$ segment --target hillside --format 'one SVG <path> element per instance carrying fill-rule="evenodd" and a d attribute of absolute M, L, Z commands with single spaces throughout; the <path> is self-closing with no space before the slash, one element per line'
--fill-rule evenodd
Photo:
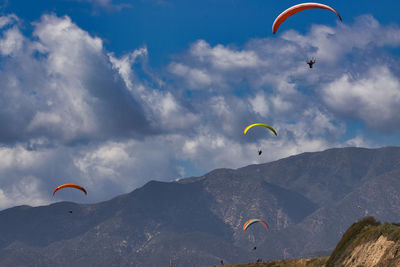
<path fill-rule="evenodd" d="M 377 221 L 372 217 L 367 217 L 353 224 L 345 233 L 328 260 L 326 264 L 327 267 L 342 266 L 356 267 L 359 266 L 369 267 L 376 266 L 400 266 L 400 224 L 392 223 L 381 223 Z"/>
<path fill-rule="evenodd" d="M 367 215 L 372 215 L 381 221 L 400 221 L 400 185 L 398 179 L 400 171 L 400 147 L 389 147 L 377 149 L 351 148 L 330 149 L 322 152 L 305 153 L 269 163 L 253 165 L 238 169 L 217 169 L 203 176 L 185 179 L 174 182 L 164 182 L 152 181 L 132 192 L 101 203 L 84 205 L 68 202 L 62 202 L 40 207 L 21 206 L 0 211 L 0 266 L 161 266 L 167 266 L 171 259 L 174 267 L 218 265 L 221 258 L 227 264 L 252 262 L 259 258 L 266 260 L 328 256 L 335 247 L 346 229 L 354 222 Z M 244 222 L 251 218 L 261 218 L 269 224 L 270 232 L 256 224 L 244 232 L 242 228 Z"/>
<path fill-rule="evenodd" d="M 324 264 L 327 262 L 328 258 L 326 257 L 324 258 L 302 259 L 297 259 L 281 260 L 264 262 L 243 264 L 231 265 L 225 266 L 228 267 L 324 267 Z"/>
<path fill-rule="evenodd" d="M 381 223 L 375 220 L 372 216 L 364 218 L 353 224 L 349 228 L 345 233 L 330 256 L 323 258 L 301 259 L 294 259 L 248 263 L 246 264 L 228 265 L 228 267 L 271 267 L 275 266 L 286 267 L 337 267 L 341 266 L 345 267 L 359 267 L 400 266 L 400 224 L 394 223 Z"/>

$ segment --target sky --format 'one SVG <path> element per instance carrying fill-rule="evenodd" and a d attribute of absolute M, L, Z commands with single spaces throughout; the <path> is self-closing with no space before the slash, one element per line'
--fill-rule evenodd
<path fill-rule="evenodd" d="M 45 205 L 59 201 L 72 201 L 80 203 L 93 203 L 110 199 L 118 195 L 130 192 L 151 180 L 172 181 L 186 177 L 203 175 L 216 168 L 238 168 L 253 164 L 264 163 L 305 152 L 321 151 L 329 148 L 353 146 L 370 148 L 400 145 L 400 18 L 398 14 L 400 2 L 393 0 L 323 1 L 340 12 L 342 23 L 331 11 L 318 9 L 304 11 L 289 18 L 280 27 L 276 34 L 272 33 L 272 23 L 278 15 L 299 1 L 247 0 L 120 0 L 0 0 L 0 209 L 21 205 Z M 60 190 L 52 197 L 53 188 L 65 183 L 76 183 L 86 188 L 89 195 L 85 196 L 78 190 Z M 270 124 L 278 133 L 277 137 L 265 128 L 255 127 L 244 136 L 243 131 L 247 125 L 260 122 Z M 310 69 L 305 61 L 316 57 L 314 68 Z M 259 157 L 258 148 L 264 152 Z"/>

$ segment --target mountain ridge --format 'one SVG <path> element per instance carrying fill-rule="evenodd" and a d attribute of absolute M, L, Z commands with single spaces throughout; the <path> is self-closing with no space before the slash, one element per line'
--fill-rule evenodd
<path fill-rule="evenodd" d="M 169 182 L 151 181 L 129 193 L 96 204 L 78 204 L 70 202 L 60 202 L 38 207 L 20 206 L 0 211 L 0 265 L 49 266 L 55 262 L 60 266 L 85 266 L 89 265 L 108 266 L 167 266 L 170 258 L 175 266 L 201 266 L 218 264 L 221 258 L 227 264 L 253 261 L 258 257 L 266 260 L 305 256 L 322 251 L 332 250 L 347 227 L 362 215 L 356 206 L 360 205 L 377 215 L 392 221 L 400 220 L 400 201 L 397 197 L 397 191 L 390 186 L 399 182 L 396 178 L 400 172 L 400 147 L 386 147 L 377 149 L 355 148 L 336 148 L 318 152 L 308 152 L 267 163 L 250 165 L 236 169 L 216 169 L 202 176 Z M 245 232 L 241 229 L 244 222 L 251 218 L 260 218 L 266 221 L 270 228 L 269 232 L 256 224 Z M 24 257 L 30 259 L 31 255 L 37 255 L 41 262 L 33 260 L 31 265 L 25 265 Z M 357 197 L 365 201 L 358 204 Z M 71 215 L 67 210 L 74 210 Z M 251 250 L 256 245 L 257 250 Z"/>

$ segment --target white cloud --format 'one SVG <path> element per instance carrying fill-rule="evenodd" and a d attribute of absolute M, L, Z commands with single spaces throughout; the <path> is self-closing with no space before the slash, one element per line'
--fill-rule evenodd
<path fill-rule="evenodd" d="M 345 23 L 340 23 L 335 27 L 330 27 L 322 25 L 313 25 L 309 34 L 302 35 L 292 30 L 283 33 L 282 38 L 289 41 L 298 43 L 305 49 L 314 48 L 314 54 L 318 59 L 318 63 L 322 61 L 326 63 L 338 63 L 346 54 L 354 52 L 354 49 L 368 50 L 375 47 L 390 46 L 398 46 L 400 43 L 400 30 L 397 25 L 383 26 L 375 19 L 370 15 L 365 15 L 356 18 L 354 24 L 350 25 Z"/>
<path fill-rule="evenodd" d="M 0 197 L 1 201 L 0 208 L 5 208 L 14 205 L 39 205 L 48 204 L 51 200 L 51 189 L 55 186 L 57 178 L 65 177 L 67 163 L 59 161 L 63 156 L 55 151 L 45 149 L 39 151 L 33 150 L 29 150 L 19 144 L 13 147 L 0 147 L 0 156 L 2 159 L 0 163 Z"/>
<path fill-rule="evenodd" d="M 211 66 L 215 69 L 225 71 L 234 69 L 247 68 L 253 68 L 259 66 L 261 63 L 257 55 L 254 51 L 236 51 L 223 46 L 224 45 L 216 45 L 215 47 L 211 47 L 208 43 L 203 40 L 200 40 L 193 44 L 190 50 L 190 54 L 201 62 L 209 62 Z"/>
<path fill-rule="evenodd" d="M 178 165 L 176 154 L 181 138 L 181 137 L 167 135 L 147 139 L 139 142 L 131 140 L 116 142 L 112 141 L 80 149 L 74 158 L 73 163 L 79 171 L 79 175 L 81 182 L 85 184 L 99 196 L 103 196 L 112 197 L 119 193 L 127 193 L 148 181 L 156 179 L 163 180 L 168 180 L 180 176 L 182 169 Z"/>
<path fill-rule="evenodd" d="M 39 190 L 38 190 L 40 182 L 38 178 L 30 176 L 21 178 L 10 186 L 6 190 L 0 189 L 0 209 L 4 209 L 11 206 L 22 205 L 27 205 L 35 206 L 49 204 L 49 200 L 41 194 Z"/>
<path fill-rule="evenodd" d="M 375 147 L 369 141 L 365 140 L 365 139 L 362 135 L 358 135 L 353 138 L 346 141 L 344 145 L 344 146 L 359 147 L 370 148 Z"/>
<path fill-rule="evenodd" d="M 264 93 L 262 92 L 260 93 L 258 93 L 254 98 L 250 98 L 249 101 L 253 112 L 260 115 L 264 117 L 266 117 L 269 111 L 269 104 Z"/>
<path fill-rule="evenodd" d="M 131 5 L 127 3 L 117 4 L 113 3 L 113 0 L 76 0 L 74 1 L 83 2 L 87 2 L 91 4 L 95 7 L 97 8 L 101 8 L 105 9 L 109 11 L 119 11 L 123 9 L 123 8 L 127 8 L 131 7 Z"/>
<path fill-rule="evenodd" d="M 111 54 L 109 56 L 114 68 L 119 72 L 131 94 L 137 99 L 140 100 L 146 113 L 146 116 L 149 120 L 151 125 L 155 131 L 167 131 L 180 130 L 183 128 L 188 128 L 198 122 L 198 116 L 185 108 L 176 98 L 172 93 L 164 90 L 154 89 L 142 83 L 139 78 L 135 75 L 133 68 L 139 58 L 147 57 L 148 53 L 146 48 L 142 48 L 130 54 L 124 55 L 120 59 L 115 57 Z M 164 84 L 157 81 L 160 85 Z"/>
<path fill-rule="evenodd" d="M 4 147 L 0 148 L 0 156 L 2 159 L 0 163 L 0 171 L 7 171 L 14 170 L 17 168 L 21 170 L 32 170 L 33 167 L 38 170 L 43 167 L 44 167 L 45 163 L 51 156 L 48 152 L 44 151 L 30 151 L 19 145 L 12 148 L 8 147 Z"/>
<path fill-rule="evenodd" d="M 0 39 L 0 52 L 2 56 L 9 56 L 13 54 L 15 52 L 17 52 L 22 48 L 23 44 L 23 39 L 24 39 L 22 35 L 16 27 L 12 27 L 14 28 L 8 30 L 3 34 L 4 38 Z"/>
<path fill-rule="evenodd" d="M 1 208 L 23 203 L 37 205 L 51 202 L 50 193 L 55 186 L 69 181 L 84 185 L 91 193 L 81 201 L 91 202 L 103 200 L 130 191 L 152 179 L 168 180 L 192 174 L 193 169 L 204 173 L 215 168 L 238 168 L 248 164 L 265 162 L 307 151 L 317 151 L 336 146 L 373 146 L 379 143 L 369 139 L 362 133 L 348 134 L 344 118 L 356 118 L 377 129 L 398 125 L 399 88 L 398 69 L 393 62 L 382 56 L 380 66 L 371 64 L 386 46 L 399 46 L 398 26 L 382 26 L 369 16 L 358 19 L 353 25 L 341 24 L 335 27 L 313 26 L 310 32 L 303 35 L 293 31 L 282 32 L 278 37 L 250 40 L 242 47 L 218 44 L 213 46 L 202 40 L 196 42 L 166 66 L 167 76 L 155 72 L 147 65 L 151 52 L 144 46 L 117 58 L 112 51 L 106 51 L 100 38 L 93 36 L 66 17 L 46 15 L 34 24 L 34 36 L 26 36 L 19 28 L 16 16 L 1 17 L 0 60 L 0 123 L 8 127 L 0 127 L 0 158 L 0 196 Z M 259 129 L 244 135 L 243 128 L 253 122 L 266 122 L 278 130 L 278 136 Z M 318 56 L 316 66 L 311 70 L 304 62 L 306 57 L 313 54 Z M 260 157 L 257 152 L 260 147 L 264 152 Z M 355 36 L 353 40 L 346 42 L 348 36 Z M 64 198 L 61 194 L 56 196 L 57 201 Z M 97 2 L 106 6 L 110 1 Z"/>
<path fill-rule="evenodd" d="M 174 74 L 183 78 L 187 82 L 189 87 L 195 89 L 208 88 L 211 84 L 213 79 L 211 74 L 209 74 L 207 70 L 203 69 L 191 68 L 188 67 L 183 64 L 177 63 L 172 63 L 169 67 L 170 72 Z"/>
<path fill-rule="evenodd" d="M 134 51 L 123 56 L 119 59 L 114 56 L 112 52 L 108 54 L 110 61 L 112 64 L 114 69 L 118 71 L 125 83 L 128 89 L 133 93 L 136 91 L 143 91 L 143 86 L 137 85 L 136 82 L 136 78 L 132 70 L 132 67 L 140 58 L 147 57 L 148 53 L 147 47 L 143 47 Z"/>
<path fill-rule="evenodd" d="M 233 90 L 245 86 L 252 89 L 271 88 L 269 89 L 285 94 L 295 94 L 300 85 L 315 87 L 320 82 L 334 79 L 353 66 L 347 57 L 350 53 L 360 63 L 375 60 L 380 50 L 386 47 L 397 47 L 400 43 L 400 28 L 396 25 L 382 26 L 370 14 L 356 18 L 354 24 L 339 23 L 335 28 L 322 25 L 313 25 L 310 32 L 301 34 L 293 30 L 286 31 L 273 38 L 255 39 L 249 40 L 242 48 L 234 48 L 228 45 L 219 45 L 212 46 L 204 40 L 199 40 L 192 45 L 189 51 L 173 62 L 168 66 L 172 76 L 176 78 L 177 84 L 182 83 L 181 88 L 185 90 L 207 89 L 212 88 L 216 90 Z M 317 63 L 311 71 L 305 62 L 309 57 L 317 57 Z"/>
<path fill-rule="evenodd" d="M 8 25 L 13 24 L 17 22 L 19 22 L 19 18 L 14 14 L 8 14 L 10 15 L 2 16 L 0 18 L 0 29 Z"/>
<path fill-rule="evenodd" d="M 72 143 L 78 140 L 101 139 L 113 136 L 118 132 L 124 134 L 135 132 L 145 132 L 148 125 L 144 117 L 143 108 L 133 97 L 128 95 L 125 85 L 113 68 L 108 56 L 104 50 L 101 39 L 93 37 L 73 23 L 69 17 L 60 18 L 53 15 L 44 15 L 40 21 L 34 23 L 33 41 L 23 36 L 17 26 L 5 30 L 0 41 L 0 53 L 4 56 L 9 56 L 2 61 L 3 69 L 0 73 L 0 82 L 2 86 L 0 97 L 3 103 L 0 107 L 0 121 L 13 125 L 7 128 L 3 127 L 0 131 L 0 140 L 13 139 L 17 141 L 27 140 L 32 137 L 45 137 L 56 142 L 67 143 Z"/>
<path fill-rule="evenodd" d="M 369 126 L 375 128 L 379 128 L 383 127 L 387 129 L 394 129 L 399 130 L 398 123 L 399 122 L 398 115 L 400 111 L 400 83 L 397 77 L 385 66 L 371 66 L 367 73 L 361 77 L 354 79 L 346 74 L 323 87 L 321 92 L 323 101 L 334 111 L 347 117 L 357 118 L 362 120 Z"/>

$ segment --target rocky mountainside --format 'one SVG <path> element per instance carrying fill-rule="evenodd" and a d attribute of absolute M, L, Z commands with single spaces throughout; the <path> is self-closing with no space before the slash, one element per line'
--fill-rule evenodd
<path fill-rule="evenodd" d="M 217 169 L 201 177 L 183 179 L 175 182 L 162 182 L 152 181 L 132 192 L 98 204 L 82 205 L 69 202 L 62 202 L 40 207 L 20 206 L 0 211 L 0 266 L 167 266 L 171 259 L 173 266 L 198 266 L 217 265 L 222 258 L 226 264 L 254 261 L 257 257 L 264 260 L 294 257 L 307 257 L 319 255 L 329 255 L 345 231 L 353 222 L 366 215 L 372 215 L 382 221 L 400 221 L 400 148 L 388 147 L 377 149 L 349 148 L 332 149 L 321 152 L 305 153 L 269 163 L 249 166 L 235 170 L 229 169 Z M 246 232 L 242 231 L 243 222 L 251 218 L 260 218 L 268 223 L 270 231 L 256 224 L 250 227 Z"/>
<path fill-rule="evenodd" d="M 400 225 L 398 224 L 381 223 L 377 221 L 372 217 L 367 217 L 354 224 L 345 232 L 343 237 L 337 245 L 327 262 L 325 267 L 338 267 L 342 266 L 355 267 L 361 266 L 366 267 L 371 267 L 400 266 Z"/>
<path fill-rule="evenodd" d="M 225 267 L 325 267 L 325 265 L 328 259 L 328 257 L 324 257 L 322 258 L 297 259 L 279 260 L 272 261 L 254 262 L 250 263 L 233 265 L 228 265 Z"/>
<path fill-rule="evenodd" d="M 227 267 L 271 267 L 275 266 L 288 267 L 375 267 L 400 266 L 400 224 L 396 223 L 381 223 L 371 216 L 368 216 L 351 225 L 347 230 L 330 256 L 326 257 L 302 259 L 294 259 L 270 261 L 255 262 L 243 264 L 231 265 Z"/>

